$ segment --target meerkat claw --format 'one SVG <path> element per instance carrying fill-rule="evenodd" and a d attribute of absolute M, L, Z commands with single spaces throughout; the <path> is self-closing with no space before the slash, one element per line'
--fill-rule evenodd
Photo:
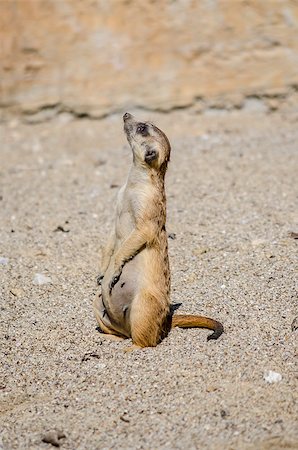
<path fill-rule="evenodd" d="M 112 279 L 109 284 L 109 292 L 111 293 L 112 290 L 115 285 L 116 285 L 120 278 L 121 274 L 122 273 L 117 273 L 119 274 L 115 274 L 112 278 Z"/>
<path fill-rule="evenodd" d="M 101 286 L 103 278 L 104 278 L 104 275 L 101 274 L 97 276 L 96 279 L 97 285 Z"/>

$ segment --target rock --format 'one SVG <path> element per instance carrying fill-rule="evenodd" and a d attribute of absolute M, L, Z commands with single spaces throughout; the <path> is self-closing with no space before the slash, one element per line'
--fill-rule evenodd
<path fill-rule="evenodd" d="M 123 422 L 129 423 L 130 421 L 125 415 L 121 415 L 120 418 Z"/>
<path fill-rule="evenodd" d="M 258 112 L 262 113 L 267 112 L 267 108 L 268 109 L 266 104 L 262 99 L 253 97 L 250 97 L 245 100 L 243 107 L 247 112 Z"/>
<path fill-rule="evenodd" d="M 60 232 L 67 233 L 71 230 L 68 229 L 65 229 L 63 226 L 59 225 L 52 231 L 56 232 Z"/>
<path fill-rule="evenodd" d="M 298 315 L 297 318 L 296 316 L 292 322 L 291 326 L 291 330 L 294 331 L 298 330 Z"/>
<path fill-rule="evenodd" d="M 210 251 L 210 249 L 208 247 L 204 246 L 201 246 L 197 247 L 192 251 L 193 255 L 198 256 L 200 256 Z"/>
<path fill-rule="evenodd" d="M 223 409 L 221 409 L 220 412 L 220 414 L 222 418 L 226 418 L 228 415 L 227 411 Z"/>
<path fill-rule="evenodd" d="M 99 354 L 98 354 L 94 352 L 87 352 L 89 353 L 85 353 L 82 358 L 81 361 L 82 362 L 88 361 L 92 358 L 100 359 L 100 358 Z"/>
<path fill-rule="evenodd" d="M 282 379 L 282 375 L 280 373 L 273 371 L 269 370 L 264 373 L 264 377 L 265 381 L 271 384 L 274 383 L 280 382 Z"/>
<path fill-rule="evenodd" d="M 262 247 L 266 246 L 267 242 L 266 240 L 262 239 L 255 239 L 251 241 L 251 243 L 254 248 L 261 247 Z"/>
<path fill-rule="evenodd" d="M 206 388 L 206 392 L 210 393 L 211 392 L 217 391 L 218 389 L 216 386 L 212 385 L 207 385 Z"/>
<path fill-rule="evenodd" d="M 187 284 L 190 283 L 190 284 L 196 282 L 198 279 L 198 274 L 194 272 L 193 272 L 189 274 L 184 278 L 184 280 Z"/>
<path fill-rule="evenodd" d="M 234 1 L 218 2 L 175 2 L 161 0 L 141 8 L 139 0 L 99 2 L 88 0 L 83 2 L 63 0 L 50 0 L 46 3 L 39 1 L 18 1 L 13 8 L 11 1 L 1 2 L 0 21 L 0 38 L 2 45 L 1 105 L 12 113 L 22 113 L 26 121 L 37 122 L 63 114 L 67 121 L 73 117 L 99 117 L 134 106 L 144 108 L 165 110 L 188 106 L 195 106 L 200 98 L 210 105 L 218 105 L 222 108 L 240 107 L 243 103 L 250 111 L 268 110 L 267 104 L 260 98 L 275 92 L 290 92 L 290 87 L 298 84 L 297 62 L 294 56 L 298 51 L 297 29 L 298 3 L 290 0 L 279 2 Z M 274 110 L 278 105 L 274 98 L 268 107 Z"/>
<path fill-rule="evenodd" d="M 51 431 L 47 433 L 42 437 L 42 441 L 46 443 L 48 443 L 56 447 L 60 447 L 59 439 L 58 434 L 56 431 Z"/>
<path fill-rule="evenodd" d="M 298 233 L 297 232 L 293 232 L 293 231 L 289 233 L 289 236 L 294 239 L 298 239 Z"/>
<path fill-rule="evenodd" d="M 266 103 L 270 110 L 273 111 L 277 110 L 279 108 L 280 104 L 280 100 L 279 100 L 275 98 L 269 98 L 271 99 L 266 99 Z"/>
<path fill-rule="evenodd" d="M 36 273 L 33 280 L 33 283 L 37 285 L 42 285 L 47 284 L 52 282 L 51 278 L 39 273 Z"/>
<path fill-rule="evenodd" d="M 23 289 L 17 288 L 12 288 L 11 287 L 10 292 L 14 297 L 21 297 L 24 293 Z"/>
<path fill-rule="evenodd" d="M 0 257 L 0 265 L 7 265 L 9 261 L 9 259 L 5 257 Z"/>

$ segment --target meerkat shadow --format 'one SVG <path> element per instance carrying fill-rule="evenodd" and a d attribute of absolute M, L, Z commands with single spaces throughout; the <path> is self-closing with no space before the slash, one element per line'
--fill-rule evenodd
<path fill-rule="evenodd" d="M 173 315 L 175 311 L 179 309 L 182 304 L 183 303 L 172 303 L 170 306 L 170 310 L 171 316 Z"/>
<path fill-rule="evenodd" d="M 99 327 L 101 326 L 97 326 L 96 325 L 95 330 L 101 334 L 104 334 L 104 331 Z"/>

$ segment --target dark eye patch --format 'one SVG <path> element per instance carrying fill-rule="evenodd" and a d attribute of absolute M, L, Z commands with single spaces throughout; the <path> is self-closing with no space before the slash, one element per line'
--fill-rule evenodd
<path fill-rule="evenodd" d="M 158 154 L 156 150 L 152 148 L 148 147 L 147 148 L 145 154 L 145 160 L 148 164 L 157 159 Z"/>
<path fill-rule="evenodd" d="M 138 124 L 136 131 L 143 136 L 148 136 L 149 134 L 148 130 L 148 126 L 146 125 L 147 124 L 142 123 Z"/>

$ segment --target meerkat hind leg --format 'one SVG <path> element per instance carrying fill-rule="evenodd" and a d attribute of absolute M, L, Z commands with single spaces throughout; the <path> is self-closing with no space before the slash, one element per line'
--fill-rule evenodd
<path fill-rule="evenodd" d="M 135 344 L 133 344 L 130 346 L 125 348 L 124 351 L 125 353 L 129 353 L 134 351 L 137 350 L 142 350 L 145 348 Z"/>
<path fill-rule="evenodd" d="M 145 291 L 140 291 L 132 303 L 130 315 L 131 332 L 131 336 L 134 346 L 141 348 L 152 347 L 156 347 L 161 340 L 164 319 L 166 318 L 167 312 L 167 308 L 159 305 L 159 303 L 153 295 Z"/>
<path fill-rule="evenodd" d="M 120 335 L 122 334 L 118 332 L 111 327 L 106 323 L 105 323 L 103 319 L 105 312 L 104 306 L 103 305 L 101 296 L 97 296 L 99 297 L 96 297 L 93 303 L 93 308 L 98 324 L 99 327 L 101 331 L 101 337 L 112 340 L 117 341 L 121 341 L 127 338 L 125 337 L 127 336 Z"/>

